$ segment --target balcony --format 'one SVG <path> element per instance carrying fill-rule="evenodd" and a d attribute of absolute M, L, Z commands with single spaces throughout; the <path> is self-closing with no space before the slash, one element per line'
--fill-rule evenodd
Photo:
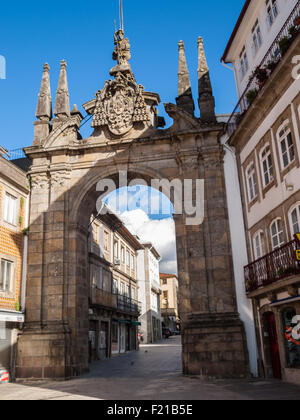
<path fill-rule="evenodd" d="M 300 263 L 296 258 L 296 251 L 299 247 L 298 241 L 294 240 L 250 264 L 244 268 L 245 276 L 246 290 L 247 294 L 253 292 L 263 287 L 277 282 L 295 275 L 300 274 Z"/>
<path fill-rule="evenodd" d="M 96 305 L 101 306 L 108 308 L 116 309 L 117 307 L 117 296 L 109 292 L 100 289 L 96 287 L 93 287 L 92 290 L 91 297 L 91 301 L 92 305 Z"/>
<path fill-rule="evenodd" d="M 115 295 L 117 299 L 117 308 L 119 311 L 128 313 L 134 315 L 139 315 L 141 311 L 141 306 L 140 302 L 137 301 L 125 296 L 119 295 Z"/>
<path fill-rule="evenodd" d="M 175 308 L 163 308 L 162 306 L 161 311 L 162 316 L 170 316 L 177 317 L 177 316 Z"/>
<path fill-rule="evenodd" d="M 230 138 L 231 137 L 250 106 L 254 101 L 259 92 L 263 87 L 285 55 L 289 48 L 300 32 L 300 0 L 299 0 L 292 12 L 274 41 L 260 64 L 250 78 L 247 86 L 227 123 L 227 132 Z"/>
<path fill-rule="evenodd" d="M 91 294 L 91 304 L 94 305 L 104 307 L 108 309 L 113 309 L 118 310 L 122 312 L 135 315 L 139 315 L 141 308 L 141 304 L 137 301 L 125 296 L 115 294 L 100 289 L 93 286 Z"/>

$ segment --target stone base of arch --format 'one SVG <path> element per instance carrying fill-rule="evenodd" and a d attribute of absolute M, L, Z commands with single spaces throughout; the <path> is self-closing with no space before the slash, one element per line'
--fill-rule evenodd
<path fill-rule="evenodd" d="M 183 373 L 186 375 L 198 375 L 205 379 L 215 378 L 244 378 L 249 376 L 249 369 L 246 336 L 243 323 L 240 319 L 238 314 L 232 313 L 227 314 L 210 314 L 192 316 L 184 323 L 182 340 L 183 348 Z"/>
<path fill-rule="evenodd" d="M 17 359 L 16 364 L 16 378 L 19 380 L 43 380 L 47 379 L 52 380 L 65 380 L 70 379 L 85 373 L 88 369 L 88 360 L 84 361 L 76 360 L 76 356 L 72 344 L 72 340 L 71 333 L 67 325 L 57 322 L 43 327 L 31 325 L 27 327 L 19 338 Z"/>

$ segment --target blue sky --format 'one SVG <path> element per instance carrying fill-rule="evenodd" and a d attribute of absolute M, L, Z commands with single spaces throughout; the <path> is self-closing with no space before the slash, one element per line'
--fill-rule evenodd
<path fill-rule="evenodd" d="M 0 21 L 0 55 L 5 56 L 7 63 L 7 80 L 0 80 L 0 144 L 8 149 L 12 149 L 27 146 L 32 143 L 36 104 L 42 73 L 43 63 L 48 62 L 51 68 L 52 96 L 54 100 L 57 86 L 60 59 L 66 59 L 68 64 L 68 76 L 71 106 L 75 103 L 79 106 L 94 97 L 95 92 L 103 87 L 104 83 L 109 77 L 109 71 L 113 64 L 111 57 L 113 46 L 114 19 L 118 19 L 118 0 L 79 2 L 54 0 L 47 2 L 27 0 L 29 1 L 2 2 Z M 152 1 L 124 0 L 125 16 L 125 31 L 130 40 L 132 55 L 131 65 L 138 82 L 144 85 L 145 89 L 159 93 L 162 102 L 174 102 L 177 94 L 178 51 L 177 42 L 182 39 L 185 43 L 189 70 L 191 75 L 193 91 L 195 98 L 197 93 L 197 38 L 200 34 L 204 38 L 207 57 L 210 69 L 218 113 L 231 112 L 236 102 L 236 97 L 233 74 L 220 64 L 220 59 L 243 4 L 242 0 L 216 0 L 212 2 L 197 0 L 174 0 Z M 164 115 L 162 104 L 159 112 Z M 87 125 L 85 135 L 91 129 Z"/>

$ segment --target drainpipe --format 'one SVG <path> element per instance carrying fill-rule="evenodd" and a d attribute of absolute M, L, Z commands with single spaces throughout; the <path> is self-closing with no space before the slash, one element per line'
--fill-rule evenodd
<path fill-rule="evenodd" d="M 27 273 L 27 269 L 28 247 L 28 235 L 24 235 L 24 244 L 23 253 L 22 270 L 21 291 L 21 295 L 20 310 L 25 313 L 26 297 L 26 293 Z M 29 207 L 30 195 L 27 196 L 26 203 L 25 225 L 25 229 L 28 229 L 29 225 Z"/>

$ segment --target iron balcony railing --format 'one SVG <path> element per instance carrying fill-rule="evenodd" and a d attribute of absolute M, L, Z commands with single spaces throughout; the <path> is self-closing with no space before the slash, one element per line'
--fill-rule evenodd
<path fill-rule="evenodd" d="M 117 298 L 117 309 L 123 312 L 125 312 L 133 314 L 140 314 L 141 310 L 141 306 L 140 302 L 137 301 L 130 298 L 126 296 L 120 295 L 115 295 Z"/>
<path fill-rule="evenodd" d="M 91 293 L 91 304 L 113 309 L 117 309 L 121 311 L 134 314 L 138 314 L 141 309 L 141 304 L 137 301 L 130 298 L 126 296 L 120 295 L 105 291 L 94 286 L 93 285 Z"/>
<path fill-rule="evenodd" d="M 296 251 L 299 246 L 298 242 L 294 240 L 248 265 L 244 268 L 246 288 L 247 294 L 258 289 L 294 275 L 300 274 L 300 264 L 297 260 L 296 255 Z"/>
<path fill-rule="evenodd" d="M 300 0 L 299 0 L 279 33 L 269 49 L 255 72 L 251 76 L 247 86 L 227 123 L 227 132 L 230 138 L 235 131 L 239 123 L 260 90 L 271 75 L 287 51 L 289 47 L 300 32 Z"/>

